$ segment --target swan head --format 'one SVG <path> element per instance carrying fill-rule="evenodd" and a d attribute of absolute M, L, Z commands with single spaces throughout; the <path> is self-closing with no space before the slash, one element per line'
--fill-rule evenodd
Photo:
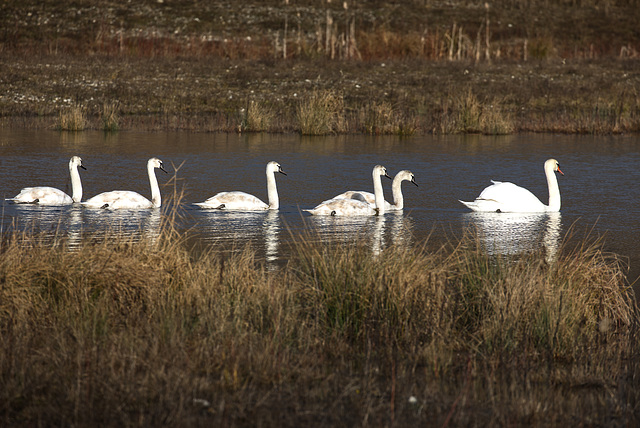
<path fill-rule="evenodd" d="M 386 167 L 385 167 L 381 165 L 376 165 L 373 170 L 374 177 L 375 175 L 384 176 L 390 179 L 393 179 L 388 175 L 387 171 Z"/>
<path fill-rule="evenodd" d="M 163 163 L 161 160 L 155 157 L 148 160 L 148 167 L 151 167 L 159 169 L 166 173 L 168 173 L 164 168 Z"/>
<path fill-rule="evenodd" d="M 82 169 L 86 170 L 82 162 L 82 159 L 78 156 L 73 156 L 70 160 L 69 164 L 69 168 L 72 169 L 78 167 L 82 168 Z"/>
<path fill-rule="evenodd" d="M 283 170 L 278 162 L 274 161 L 270 161 L 267 165 L 267 173 L 275 173 L 277 172 L 282 174 L 286 176 L 287 175 Z"/>
<path fill-rule="evenodd" d="M 415 176 L 414 175 L 411 171 L 407 170 L 402 170 L 396 174 L 396 178 L 394 179 L 398 179 L 401 181 L 405 181 L 403 180 L 409 181 L 415 185 L 415 186 L 419 187 L 415 180 Z"/>
<path fill-rule="evenodd" d="M 549 169 L 554 172 L 558 172 L 562 175 L 564 175 L 564 173 L 560 170 L 560 166 L 558 161 L 555 159 L 549 159 L 545 162 L 544 166 L 545 170 L 550 170 Z"/>

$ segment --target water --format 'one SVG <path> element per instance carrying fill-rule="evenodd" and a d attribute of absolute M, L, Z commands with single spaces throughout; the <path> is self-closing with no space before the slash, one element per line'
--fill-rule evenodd
<path fill-rule="evenodd" d="M 570 227 L 579 238 L 587 234 L 605 237 L 605 248 L 629 259 L 631 281 L 640 274 L 640 185 L 640 139 L 626 136 L 607 137 L 550 135 L 421 137 L 408 138 L 351 136 L 303 137 L 296 135 L 258 135 L 162 133 L 119 133 L 107 135 L 100 132 L 66 133 L 37 130 L 0 130 L 0 197 L 13 197 L 23 186 L 48 185 L 70 192 L 67 164 L 72 154 L 81 156 L 88 171 L 81 171 L 85 199 L 101 192 L 118 189 L 133 190 L 151 197 L 145 166 L 149 157 L 160 156 L 170 174 L 156 172 L 161 185 L 168 183 L 176 168 L 176 187 L 185 191 L 186 214 L 182 221 L 204 245 L 238 245 L 251 240 L 269 262 L 286 260 L 290 238 L 313 229 L 321 239 L 335 241 L 368 240 L 375 252 L 392 243 L 416 242 L 428 237 L 435 244 L 471 226 L 483 231 L 487 252 L 514 254 L 543 246 L 552 256 Z M 83 232 L 115 225 L 135 235 L 141 230 L 153 234 L 161 227 L 159 211 L 114 213 L 71 207 L 52 208 L 16 206 L 5 202 L 2 206 L 2 226 L 34 227 L 40 230 L 60 230 L 79 241 Z M 376 218 L 333 218 L 311 217 L 301 211 L 345 190 L 372 190 L 371 171 L 375 164 L 384 164 L 391 175 L 404 168 L 414 172 L 419 188 L 404 182 L 405 211 Z M 562 201 L 561 215 L 515 215 L 470 213 L 457 199 L 473 200 L 492 179 L 510 181 L 527 188 L 547 203 L 547 190 L 542 165 L 550 157 L 558 159 L 565 176 L 559 178 Z M 191 205 L 224 190 L 244 190 L 266 201 L 265 165 L 271 159 L 279 162 L 288 176 L 276 175 L 281 206 L 278 212 L 243 214 L 200 209 Z M 389 180 L 384 182 L 386 200 L 392 200 Z M 175 187 L 163 186 L 165 202 Z"/>

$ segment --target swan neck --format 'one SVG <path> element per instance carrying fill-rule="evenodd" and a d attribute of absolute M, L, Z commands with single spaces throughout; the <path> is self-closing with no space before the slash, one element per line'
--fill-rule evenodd
<path fill-rule="evenodd" d="M 394 201 L 394 205 L 398 210 L 403 209 L 403 196 L 401 186 L 403 180 L 399 177 L 395 176 L 392 185 L 392 192 Z"/>
<path fill-rule="evenodd" d="M 151 200 L 152 204 L 156 207 L 161 207 L 161 194 L 158 183 L 157 178 L 155 174 L 155 168 L 152 164 L 148 164 L 148 172 L 151 189 L 151 193 L 152 197 Z"/>
<path fill-rule="evenodd" d="M 71 182 L 72 192 L 72 198 L 73 202 L 77 203 L 81 202 L 83 191 L 77 164 L 74 164 L 69 166 Z"/>
<path fill-rule="evenodd" d="M 378 214 L 383 214 L 385 211 L 384 195 L 381 178 L 382 177 L 379 172 L 374 169 L 373 176 L 374 194 L 375 200 L 375 205 L 378 210 Z"/>
<path fill-rule="evenodd" d="M 556 212 L 560 211 L 561 205 L 561 200 L 558 182 L 557 177 L 554 171 L 553 166 L 549 166 L 551 167 L 545 169 L 545 172 L 547 180 L 549 196 L 548 212 Z"/>
<path fill-rule="evenodd" d="M 267 168 L 266 176 L 267 180 L 267 184 L 268 200 L 269 208 L 274 210 L 279 209 L 279 199 L 277 189 L 275 176 L 275 172 L 271 171 Z"/>

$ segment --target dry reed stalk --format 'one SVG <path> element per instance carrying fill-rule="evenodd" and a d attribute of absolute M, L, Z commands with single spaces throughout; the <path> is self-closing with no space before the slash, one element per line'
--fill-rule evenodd
<path fill-rule="evenodd" d="M 106 101 L 103 105 L 101 120 L 102 120 L 103 130 L 106 132 L 113 132 L 119 130 L 119 123 L 120 119 L 118 111 L 121 104 L 117 101 L 113 101 L 108 103 Z"/>
<path fill-rule="evenodd" d="M 78 104 L 74 104 L 68 108 L 60 110 L 56 126 L 57 130 L 68 131 L 82 131 L 86 128 L 88 123 L 86 118 L 85 107 Z"/>
<path fill-rule="evenodd" d="M 247 106 L 240 124 L 240 130 L 250 132 L 261 132 L 270 131 L 272 127 L 272 124 L 275 118 L 275 113 L 273 109 L 259 102 L 251 100 Z"/>
<path fill-rule="evenodd" d="M 299 126 L 300 132 L 304 135 L 324 135 L 334 133 L 339 133 L 345 129 L 344 110 L 344 101 L 342 96 L 331 90 L 314 91 L 306 98 L 300 101 L 296 110 L 296 116 Z"/>

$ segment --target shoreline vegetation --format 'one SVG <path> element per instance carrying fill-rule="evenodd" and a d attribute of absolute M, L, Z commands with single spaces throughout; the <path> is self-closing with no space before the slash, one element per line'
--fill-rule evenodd
<path fill-rule="evenodd" d="M 3 229 L 0 238 L 0 426 L 9 426 L 600 426 L 640 424 L 638 309 L 623 261 L 590 238 L 567 237 L 552 261 L 542 250 L 513 257 L 487 256 L 473 230 L 433 250 L 423 241 L 406 248 L 390 246 L 376 254 L 360 243 L 323 245 L 312 235 L 294 240 L 292 256 L 277 269 L 268 268 L 251 246 L 235 252 L 193 247 L 188 232 L 176 231 L 177 212 L 164 212 L 159 235 L 135 238 L 122 232 L 91 235 L 72 245 L 64 236 Z M 544 132 L 603 134 L 640 132 L 640 3 L 632 0 L 544 0 L 480 2 L 411 0 L 405 2 L 280 0 L 202 2 L 182 0 L 156 0 L 123 2 L 6 0 L 0 6 L 0 126 L 81 131 L 86 129 L 209 132 L 296 132 L 307 135 L 363 133 L 377 135 Z"/>
<path fill-rule="evenodd" d="M 105 3 L 82 1 L 67 5 L 52 1 L 41 2 L 8 0 L 0 8 L 0 126 L 80 131 L 85 129 L 214 132 L 293 132 L 309 135 L 342 134 L 399 135 L 480 133 L 507 134 L 526 132 L 610 134 L 640 133 L 640 3 L 632 0 L 513 1 L 503 0 L 488 3 L 427 1 L 387 2 L 326 1 L 202 2 L 172 0 Z"/>
<path fill-rule="evenodd" d="M 619 257 L 604 252 L 597 239 L 567 239 L 552 261 L 543 250 L 514 257 L 487 256 L 473 231 L 434 250 L 420 242 L 408 248 L 390 246 L 377 253 L 358 243 L 323 245 L 310 233 L 293 242 L 292 257 L 273 270 L 248 246 L 229 253 L 216 249 L 193 251 L 187 233 L 175 231 L 172 213 L 165 218 L 159 234 L 135 239 L 121 232 L 95 234 L 71 246 L 64 235 L 45 236 L 32 232 L 4 231 L 0 245 L 0 423 L 4 426 L 359 426 L 637 426 L 640 417 L 638 309 Z"/>

